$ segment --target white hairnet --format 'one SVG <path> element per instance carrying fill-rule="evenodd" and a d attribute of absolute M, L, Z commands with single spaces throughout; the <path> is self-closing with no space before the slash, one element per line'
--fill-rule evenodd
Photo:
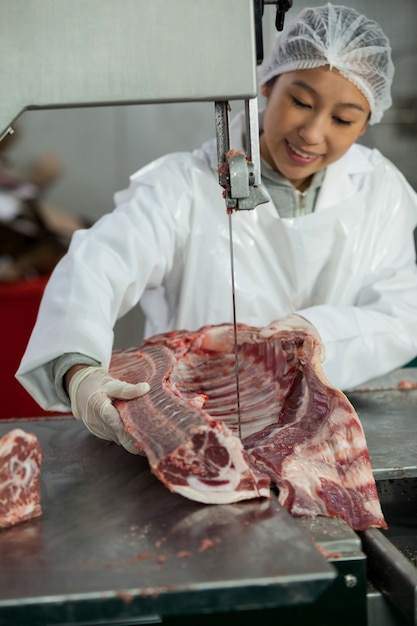
<path fill-rule="evenodd" d="M 264 84 L 277 75 L 299 69 L 308 69 L 328 65 L 335 68 L 364 94 L 370 105 L 371 115 L 370 124 L 380 122 L 384 112 L 392 103 L 390 90 L 394 72 L 394 66 L 391 59 L 391 50 L 390 43 L 378 23 L 360 14 L 356 10 L 343 6 L 336 6 L 329 3 L 323 6 L 303 9 L 277 39 L 271 54 L 259 68 L 260 85 Z"/>

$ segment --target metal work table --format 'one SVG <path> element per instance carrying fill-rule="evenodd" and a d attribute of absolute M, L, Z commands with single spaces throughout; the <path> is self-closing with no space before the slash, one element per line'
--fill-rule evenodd
<path fill-rule="evenodd" d="M 379 626 L 406 626 L 417 625 L 417 544 L 416 521 L 417 486 L 417 389 L 400 390 L 402 382 L 410 383 L 410 387 L 417 384 L 417 368 L 403 368 L 368 383 L 364 389 L 348 394 L 363 424 L 382 507 L 388 526 L 388 530 L 369 529 L 361 534 L 362 546 L 367 556 L 367 569 L 371 579 L 389 602 L 388 606 L 381 605 L 376 596 L 369 595 L 368 610 L 369 625 Z M 394 611 L 386 621 L 387 609 Z"/>
<path fill-rule="evenodd" d="M 123 448 L 95 438 L 78 422 L 71 418 L 36 420 L 22 420 L 0 423 L 0 436 L 16 425 L 37 435 L 45 455 L 41 475 L 42 517 L 0 532 L 0 624 L 6 626 L 25 624 L 32 626 L 62 623 L 101 623 L 86 621 L 91 618 L 140 616 L 141 620 L 129 623 L 153 623 L 161 616 L 263 607 L 271 607 L 312 602 L 335 577 L 335 572 L 275 498 L 231 505 L 201 505 L 171 493 L 151 475 L 145 458 L 127 453 Z"/>
<path fill-rule="evenodd" d="M 390 374 L 371 381 L 360 391 L 354 391 L 347 394 L 358 414 L 364 429 L 372 464 L 374 476 L 376 480 L 417 477 L 417 389 L 399 390 L 398 384 L 406 381 L 417 385 L 417 368 L 401 368 Z"/>
<path fill-rule="evenodd" d="M 123 448 L 95 438 L 80 423 L 69 417 L 0 421 L 0 437 L 16 426 L 37 435 L 45 455 L 41 473 L 42 517 L 0 532 L 0 626 L 27 626 L 115 624 L 119 625 L 160 623 L 161 619 L 184 615 L 273 609 L 277 607 L 309 606 L 331 589 L 337 575 L 336 568 L 315 548 L 315 543 L 323 544 L 317 524 L 313 534 L 298 523 L 273 498 L 230 505 L 201 505 L 170 493 L 150 472 L 145 458 L 127 453 Z M 417 476 L 416 429 L 417 390 L 401 391 L 391 389 L 349 393 L 363 424 L 376 477 Z M 352 554 L 358 549 L 348 535 Z M 417 371 L 406 370 L 408 381 Z M 340 567 L 351 568 L 346 560 Z"/>

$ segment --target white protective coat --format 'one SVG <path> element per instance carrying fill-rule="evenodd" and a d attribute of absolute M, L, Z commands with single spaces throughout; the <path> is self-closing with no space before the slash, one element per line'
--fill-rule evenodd
<path fill-rule="evenodd" d="M 281 220 L 273 203 L 262 204 L 254 210 L 233 213 L 233 228 L 237 321 L 259 326 L 296 311 L 315 324 L 325 345 L 324 371 L 334 385 L 344 390 L 409 362 L 417 353 L 417 269 L 412 234 L 417 222 L 417 196 L 399 171 L 378 152 L 355 144 L 342 158 L 328 167 L 314 214 Z M 129 189 L 115 195 L 118 207 L 98 221 L 91 229 L 76 232 L 67 256 L 58 264 L 46 288 L 37 322 L 17 375 L 19 380 L 43 408 L 68 411 L 68 406 L 58 399 L 45 364 L 67 352 L 81 352 L 94 358 L 107 368 L 112 353 L 114 323 L 140 300 L 147 318 L 146 335 L 177 329 L 195 330 L 204 325 L 233 321 L 228 223 L 222 191 L 218 183 L 216 144 L 212 140 L 195 152 L 166 155 L 132 175 Z M 238 121 L 233 125 L 231 146 L 239 150 L 242 130 Z"/>

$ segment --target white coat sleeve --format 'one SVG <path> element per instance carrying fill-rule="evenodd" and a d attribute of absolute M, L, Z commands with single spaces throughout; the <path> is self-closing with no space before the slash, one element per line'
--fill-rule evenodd
<path fill-rule="evenodd" d="M 170 272 L 181 271 L 180 262 L 177 257 L 174 269 L 175 247 L 186 219 L 190 193 L 189 186 L 181 175 L 182 167 L 172 159 L 150 171 L 148 176 L 133 179 L 130 188 L 121 194 L 122 204 L 113 211 L 103 217 L 89 229 L 76 232 L 66 255 L 56 267 L 46 287 L 35 326 L 16 377 L 42 407 L 49 410 L 68 411 L 68 406 L 58 397 L 50 376 L 49 363 L 64 354 L 77 352 L 88 356 L 108 369 L 113 345 L 113 329 L 115 322 L 138 303 L 145 289 L 158 288 Z"/>
<path fill-rule="evenodd" d="M 417 223 L 417 198 L 415 192 L 396 169 L 392 168 L 387 175 L 389 179 L 382 185 L 381 194 L 370 200 L 384 205 L 375 212 L 376 217 L 374 221 L 375 237 L 378 242 L 373 259 L 373 266 L 366 269 L 367 278 L 360 291 L 356 302 L 349 306 L 325 304 L 307 307 L 297 312 L 308 320 L 317 328 L 325 347 L 324 371 L 331 382 L 340 389 L 347 390 L 406 364 L 417 355 L 417 275 L 416 254 L 413 232 Z"/>

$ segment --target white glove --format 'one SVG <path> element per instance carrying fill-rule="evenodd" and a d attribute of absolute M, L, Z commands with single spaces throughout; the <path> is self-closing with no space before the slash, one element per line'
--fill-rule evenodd
<path fill-rule="evenodd" d="M 101 367 L 88 366 L 79 370 L 73 375 L 69 384 L 69 394 L 72 412 L 76 418 L 82 420 L 88 429 L 95 435 L 100 438 L 116 442 L 132 453 L 140 453 L 135 447 L 133 438 L 126 432 L 119 413 L 112 402 L 113 398 L 127 400 L 139 397 L 151 390 L 147 382 L 132 384 L 114 378 Z"/>
<path fill-rule="evenodd" d="M 294 313 L 273 321 L 259 332 L 260 337 L 266 339 L 271 337 L 275 334 L 284 331 L 297 331 L 297 330 L 310 333 L 318 342 L 321 347 L 321 361 L 323 361 L 325 356 L 325 351 L 323 343 L 316 327 L 303 317 Z"/>

